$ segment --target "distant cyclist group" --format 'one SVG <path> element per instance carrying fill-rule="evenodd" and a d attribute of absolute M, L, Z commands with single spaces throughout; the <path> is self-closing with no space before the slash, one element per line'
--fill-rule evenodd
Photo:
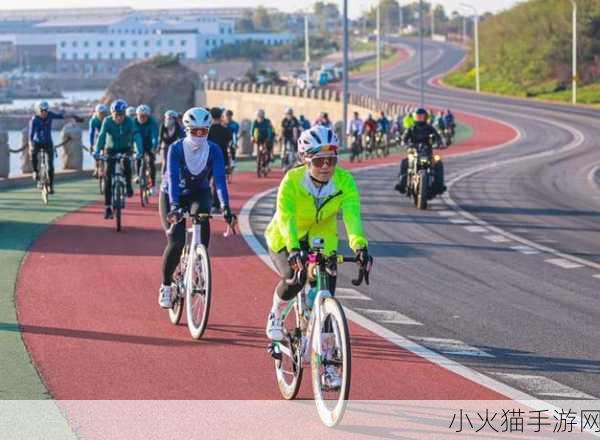
<path fill-rule="evenodd" d="M 197 287 L 211 279 L 208 274 L 193 275 L 195 269 L 182 269 L 181 264 L 190 251 L 185 218 L 191 218 L 198 229 L 198 246 L 209 247 L 211 212 L 220 211 L 227 225 L 235 232 L 236 216 L 231 209 L 228 178 L 234 169 L 240 129 L 230 109 L 193 107 L 182 114 L 174 110 L 165 111 L 161 124 L 156 122 L 148 105 L 131 107 L 121 98 L 109 105 L 98 104 L 89 123 L 89 147 L 96 161 L 94 176 L 103 181 L 104 217 L 109 220 L 124 204 L 124 200 L 134 194 L 132 174 L 135 168 L 135 181 L 151 196 L 157 193 L 156 157 L 162 150 L 162 164 L 158 203 L 159 216 L 167 241 L 162 260 L 162 280 L 157 301 L 162 308 L 173 310 L 181 296 L 179 290 L 182 284 L 194 285 L 195 295 L 206 295 L 208 287 Z M 368 242 L 362 223 L 360 196 L 353 174 L 339 166 L 340 142 L 327 113 L 321 113 L 312 125 L 302 114 L 297 119 L 292 108 L 287 108 L 279 128 L 281 166 L 285 173 L 278 190 L 275 213 L 265 232 L 269 255 L 281 278 L 274 290 L 265 333 L 275 344 L 290 336 L 282 321 L 290 309 L 289 303 L 308 285 L 305 301 L 309 310 L 317 295 L 316 287 L 335 293 L 337 258 L 338 242 L 337 217 L 342 213 L 350 247 L 357 256 L 343 261 L 356 261 L 366 280 L 373 260 L 368 251 Z M 450 110 L 434 115 L 423 109 L 406 109 L 405 113 L 390 121 L 382 111 L 376 121 L 370 114 L 364 122 L 356 112 L 346 128 L 350 139 L 350 161 L 361 160 L 389 147 L 393 140 L 431 158 L 435 147 L 448 146 L 455 132 L 454 118 Z M 38 153 L 46 154 L 50 172 L 50 187 L 53 191 L 53 148 L 51 134 L 51 122 L 66 115 L 49 111 L 47 102 L 40 102 L 30 124 L 30 139 L 35 181 L 39 180 Z M 274 159 L 273 150 L 277 137 L 275 128 L 263 110 L 258 110 L 249 130 L 257 160 L 257 171 L 268 172 Z M 326 361 L 321 380 L 329 390 L 341 387 L 340 365 Z M 413 155 L 402 160 L 396 190 L 406 193 Z M 434 194 L 440 194 L 445 190 L 442 161 L 432 160 Z M 311 278 L 311 268 L 323 268 L 322 276 Z M 182 270 L 192 273 L 183 283 Z"/>

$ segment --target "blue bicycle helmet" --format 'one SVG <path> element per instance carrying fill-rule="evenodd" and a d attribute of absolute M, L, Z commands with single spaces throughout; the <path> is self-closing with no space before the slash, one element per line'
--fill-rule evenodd
<path fill-rule="evenodd" d="M 111 103 L 111 112 L 118 113 L 125 113 L 126 110 L 128 106 L 127 102 L 121 99 L 117 99 Z"/>

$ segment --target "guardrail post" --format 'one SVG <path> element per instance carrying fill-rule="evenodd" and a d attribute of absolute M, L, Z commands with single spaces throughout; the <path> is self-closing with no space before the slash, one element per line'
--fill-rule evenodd
<path fill-rule="evenodd" d="M 82 130 L 80 126 L 74 122 L 69 122 L 64 125 L 61 131 L 61 142 L 63 145 L 60 153 L 64 170 L 65 169 L 74 170 L 83 170 L 83 155 Z"/>
<path fill-rule="evenodd" d="M 10 155 L 8 141 L 8 133 L 5 131 L 1 131 L 0 134 L 0 178 L 8 178 L 10 171 Z"/>
<path fill-rule="evenodd" d="M 21 170 L 22 174 L 27 174 L 32 173 L 33 169 L 32 168 L 30 152 L 29 147 L 29 131 L 28 127 L 24 127 L 21 132 L 21 147 L 23 148 L 21 154 Z"/>

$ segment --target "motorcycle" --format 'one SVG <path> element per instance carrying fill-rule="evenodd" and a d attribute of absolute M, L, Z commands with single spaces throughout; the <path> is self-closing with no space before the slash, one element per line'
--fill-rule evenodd
<path fill-rule="evenodd" d="M 426 210 L 428 205 L 428 201 L 433 198 L 435 194 L 433 186 L 434 182 L 434 166 L 436 162 L 440 160 L 439 156 L 432 156 L 429 151 L 430 147 L 426 144 L 422 143 L 407 150 L 408 158 L 408 170 L 406 195 L 413 198 L 414 203 L 417 208 L 422 210 Z"/>

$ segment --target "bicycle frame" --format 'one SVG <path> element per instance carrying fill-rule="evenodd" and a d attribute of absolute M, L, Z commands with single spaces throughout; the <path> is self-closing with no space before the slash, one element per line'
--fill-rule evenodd
<path fill-rule="evenodd" d="M 118 156 L 115 163 L 112 181 L 112 188 L 113 196 L 112 198 L 113 206 L 116 207 L 115 194 L 117 185 L 122 185 L 124 189 L 126 186 L 126 181 L 124 173 L 124 167 L 122 161 L 127 160 L 126 156 Z M 124 199 L 122 199 L 120 208 L 124 208 Z"/>

